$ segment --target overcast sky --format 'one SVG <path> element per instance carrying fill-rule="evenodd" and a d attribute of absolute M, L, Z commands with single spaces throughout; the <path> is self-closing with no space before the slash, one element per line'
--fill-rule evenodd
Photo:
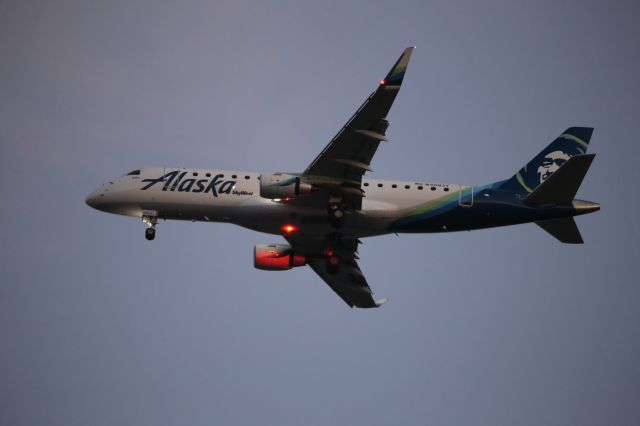
<path fill-rule="evenodd" d="M 640 423 L 640 286 L 637 274 L 640 202 L 634 188 L 639 179 L 640 7 L 636 1 L 506 1 L 327 2 L 0 0 L 0 195 L 0 425 L 328 425 L 630 425 Z M 104 182 L 138 167 L 161 165 L 264 171 L 302 171 L 374 88 L 406 46 L 417 45 L 401 91 L 390 114 L 389 142 L 380 146 L 369 177 L 482 184 L 509 177 L 568 126 L 595 126 L 590 150 L 598 154 L 577 196 L 603 204 L 602 211 L 576 219 L 586 245 L 562 245 L 534 225 L 439 235 L 388 236 L 364 240 L 360 264 L 377 296 L 392 299 L 378 310 L 351 310 L 307 267 L 279 273 L 254 270 L 251 263 L 254 244 L 283 242 L 281 238 L 223 224 L 161 222 L 155 242 L 145 241 L 141 220 L 100 213 L 84 205 L 86 195 Z"/>

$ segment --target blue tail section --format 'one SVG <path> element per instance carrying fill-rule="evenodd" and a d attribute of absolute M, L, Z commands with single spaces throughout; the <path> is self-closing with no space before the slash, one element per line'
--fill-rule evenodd
<path fill-rule="evenodd" d="M 571 127 L 564 132 L 521 169 L 511 178 L 499 184 L 499 189 L 509 190 L 518 193 L 526 194 L 530 193 L 543 182 L 547 179 L 563 164 L 570 158 L 578 154 L 583 154 L 587 151 L 588 145 L 594 128 L 582 127 Z"/>

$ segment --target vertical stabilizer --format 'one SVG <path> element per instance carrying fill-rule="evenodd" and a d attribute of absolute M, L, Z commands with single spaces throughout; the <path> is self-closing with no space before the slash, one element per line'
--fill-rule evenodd
<path fill-rule="evenodd" d="M 544 182 L 567 161 L 574 156 L 586 153 L 593 129 L 588 127 L 571 127 L 564 132 L 529 162 L 512 177 L 500 185 L 500 188 L 524 194 L 528 194 L 534 191 L 538 186 Z"/>

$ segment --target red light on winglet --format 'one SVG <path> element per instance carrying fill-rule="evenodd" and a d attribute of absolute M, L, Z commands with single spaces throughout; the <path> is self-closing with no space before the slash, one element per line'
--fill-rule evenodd
<path fill-rule="evenodd" d="M 289 234 L 298 230 L 298 229 L 295 225 L 289 224 L 285 224 L 281 229 L 287 234 Z"/>

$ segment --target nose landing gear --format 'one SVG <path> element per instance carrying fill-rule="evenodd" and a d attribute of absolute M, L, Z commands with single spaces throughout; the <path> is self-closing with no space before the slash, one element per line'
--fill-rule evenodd
<path fill-rule="evenodd" d="M 155 228 L 153 227 L 148 227 L 145 231 L 145 238 L 150 241 L 155 239 Z"/>
<path fill-rule="evenodd" d="M 145 238 L 150 241 L 154 240 L 155 238 L 156 231 L 155 227 L 157 223 L 157 212 L 153 211 L 144 211 L 142 217 L 142 221 L 148 225 L 148 227 L 145 231 Z"/>

